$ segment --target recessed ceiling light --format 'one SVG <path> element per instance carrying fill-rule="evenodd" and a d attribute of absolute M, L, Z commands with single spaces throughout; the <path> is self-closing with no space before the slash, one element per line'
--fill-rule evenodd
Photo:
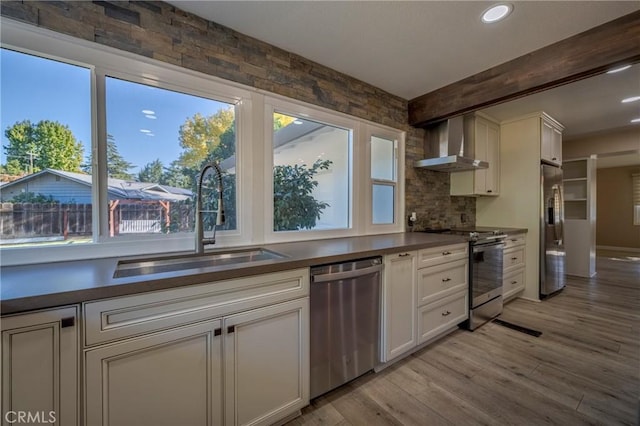
<path fill-rule="evenodd" d="M 482 22 L 487 23 L 494 23 L 506 18 L 512 11 L 514 7 L 510 4 L 505 3 L 492 6 L 483 13 L 481 18 Z"/>
<path fill-rule="evenodd" d="M 151 133 L 151 131 L 147 129 L 140 129 L 140 132 L 145 133 Z"/>
<path fill-rule="evenodd" d="M 635 96 L 627 98 L 626 98 L 621 101 L 621 103 L 627 103 L 634 102 L 640 100 L 640 96 Z"/>
<path fill-rule="evenodd" d="M 632 66 L 630 65 L 624 65 L 607 71 L 607 74 L 611 74 L 623 71 L 628 69 Z"/>
<path fill-rule="evenodd" d="M 640 123 L 640 118 L 636 118 L 629 121 L 632 123 Z"/>
<path fill-rule="evenodd" d="M 157 117 L 155 115 L 147 114 L 144 116 L 149 119 L 157 119 Z"/>
<path fill-rule="evenodd" d="M 155 115 L 155 112 L 153 110 L 145 109 L 141 111 L 143 114 L 148 115 Z"/>

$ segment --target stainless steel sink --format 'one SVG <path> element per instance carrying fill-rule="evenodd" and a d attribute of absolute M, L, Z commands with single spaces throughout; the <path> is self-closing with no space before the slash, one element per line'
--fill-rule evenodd
<path fill-rule="evenodd" d="M 244 264 L 266 260 L 281 259 L 288 257 L 288 256 L 269 250 L 262 248 L 254 248 L 254 249 L 230 251 L 199 255 L 192 254 L 180 256 L 158 258 L 123 260 L 118 262 L 113 278 L 119 278 L 136 276 L 168 272 L 172 272 L 227 265 Z"/>

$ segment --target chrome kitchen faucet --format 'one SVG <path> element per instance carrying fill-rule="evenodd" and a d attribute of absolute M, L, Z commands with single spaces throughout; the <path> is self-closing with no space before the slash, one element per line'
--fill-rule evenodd
<path fill-rule="evenodd" d="M 206 164 L 202 169 L 199 175 L 198 180 L 196 200 L 195 249 L 195 254 L 204 254 L 204 245 L 215 244 L 215 240 L 216 228 L 224 224 L 225 220 L 223 201 L 223 185 L 221 169 L 217 163 L 213 162 Z M 218 210 L 203 210 L 202 199 L 202 190 L 203 180 L 205 175 L 209 169 L 215 169 L 217 179 L 218 203 Z M 213 230 L 213 236 L 210 238 L 204 238 L 203 221 L 203 213 L 212 213 L 216 212 L 216 221 Z"/>

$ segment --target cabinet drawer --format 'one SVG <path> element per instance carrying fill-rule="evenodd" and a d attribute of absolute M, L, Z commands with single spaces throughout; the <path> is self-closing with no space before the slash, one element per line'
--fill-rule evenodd
<path fill-rule="evenodd" d="M 426 305 L 418 309 L 418 344 L 423 343 L 435 337 L 468 318 L 468 291 L 462 291 L 434 302 Z"/>
<path fill-rule="evenodd" d="M 508 235 L 505 239 L 504 241 L 505 245 L 505 249 L 509 249 L 513 247 L 520 246 L 524 246 L 526 242 L 526 234 L 518 234 L 514 235 Z"/>
<path fill-rule="evenodd" d="M 525 268 L 519 268 L 515 271 L 510 273 L 503 278 L 503 298 L 507 298 L 524 289 L 525 285 Z"/>
<path fill-rule="evenodd" d="M 160 330 L 242 311 L 307 296 L 309 295 L 309 272 L 307 268 L 288 271 L 184 287 L 110 299 L 83 303 L 85 343 L 87 346 Z"/>
<path fill-rule="evenodd" d="M 435 247 L 424 249 L 418 251 L 418 258 L 417 267 L 422 268 L 436 265 L 456 260 L 467 259 L 468 255 L 468 243 L 461 243 L 459 244 Z"/>
<path fill-rule="evenodd" d="M 438 299 L 460 291 L 468 289 L 468 263 L 466 259 L 460 260 L 418 270 L 418 297 L 417 304 L 420 306 Z"/>
<path fill-rule="evenodd" d="M 515 266 L 523 265 L 525 261 L 525 251 L 524 247 L 517 247 L 504 251 L 503 264 L 503 269 L 506 273 L 510 269 L 517 267 Z"/>

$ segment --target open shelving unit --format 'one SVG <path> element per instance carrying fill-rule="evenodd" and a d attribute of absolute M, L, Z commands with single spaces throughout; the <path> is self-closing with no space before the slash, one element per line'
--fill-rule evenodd
<path fill-rule="evenodd" d="M 596 209 L 596 159 L 592 158 L 582 158 L 584 159 L 564 160 L 563 167 L 564 206 L 565 226 L 566 274 L 588 277 L 595 275 L 595 231 Z"/>

